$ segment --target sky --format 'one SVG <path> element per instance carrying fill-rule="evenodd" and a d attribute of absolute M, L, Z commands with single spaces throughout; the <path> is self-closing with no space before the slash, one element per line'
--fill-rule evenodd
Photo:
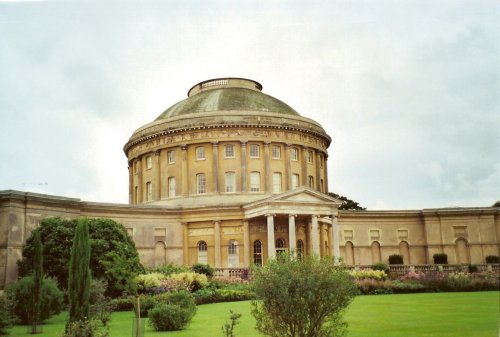
<path fill-rule="evenodd" d="M 386 1 L 144 1 L 0 1 L 0 190 L 11 189 L 77 198 L 88 201 L 128 203 L 128 171 L 123 146 L 137 128 L 152 121 L 170 106 L 186 98 L 188 89 L 199 82 L 218 77 L 241 77 L 255 80 L 263 84 L 263 92 L 284 101 L 301 114 L 320 123 L 332 138 L 328 157 L 329 189 L 357 201 L 363 206 L 373 210 L 489 206 L 500 198 L 500 1 Z"/>

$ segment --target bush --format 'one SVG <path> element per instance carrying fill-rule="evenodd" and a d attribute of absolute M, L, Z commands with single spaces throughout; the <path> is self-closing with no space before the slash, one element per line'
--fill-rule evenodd
<path fill-rule="evenodd" d="M 208 277 L 212 277 L 214 272 L 214 269 L 207 264 L 196 263 L 198 264 L 194 264 L 191 269 L 196 273 L 205 275 Z"/>
<path fill-rule="evenodd" d="M 388 259 L 389 263 L 389 264 L 393 265 L 398 264 L 403 264 L 404 262 L 403 256 L 399 254 L 392 254 L 394 255 L 390 255 Z"/>
<path fill-rule="evenodd" d="M 495 264 L 500 263 L 500 260 L 499 256 L 489 255 L 488 257 L 487 255 L 485 259 L 486 263 L 491 264 Z"/>
<path fill-rule="evenodd" d="M 110 302 L 111 307 L 112 305 L 113 311 L 131 311 L 135 308 L 134 307 L 135 298 L 129 297 L 131 298 L 119 298 L 111 299 Z"/>
<path fill-rule="evenodd" d="M 147 268 L 146 272 L 149 273 L 158 273 L 162 274 L 166 276 L 170 276 L 172 274 L 184 272 L 186 272 L 190 270 L 188 267 L 184 266 L 177 265 L 173 263 L 168 263 L 161 266 L 155 267 L 151 267 Z"/>
<path fill-rule="evenodd" d="M 166 302 L 173 305 L 177 305 L 183 309 L 185 309 L 189 315 L 189 321 L 195 314 L 197 309 L 193 295 L 186 291 L 177 291 L 179 292 L 174 292 L 158 296 L 160 302 Z"/>
<path fill-rule="evenodd" d="M 166 303 L 162 303 L 149 310 L 148 314 L 149 322 L 153 328 L 157 331 L 169 331 L 182 330 L 190 321 L 188 312 L 177 305 L 175 305 Z"/>
<path fill-rule="evenodd" d="M 417 282 L 412 281 L 402 282 L 401 282 L 397 280 L 392 282 L 391 287 L 393 293 L 417 293 L 425 291 L 426 289 L 423 285 Z"/>
<path fill-rule="evenodd" d="M 373 271 L 374 270 L 384 271 L 387 274 L 389 274 L 390 269 L 389 269 L 388 265 L 382 262 L 381 262 L 374 264 L 372 267 Z"/>
<path fill-rule="evenodd" d="M 90 287 L 90 318 L 100 320 L 105 327 L 111 318 L 111 314 L 114 309 L 114 304 L 110 299 L 105 296 L 106 286 L 106 282 L 103 280 L 92 280 Z"/>
<path fill-rule="evenodd" d="M 143 317 L 147 317 L 148 313 L 148 311 L 154 307 L 158 304 L 158 299 L 156 296 L 148 295 L 141 295 L 140 297 L 139 295 L 140 305 L 140 316 Z M 137 310 L 137 301 L 135 298 L 133 301 L 133 311 L 136 312 Z"/>
<path fill-rule="evenodd" d="M 8 297 L 5 295 L 0 295 L 0 336 L 2 335 L 6 335 L 8 334 L 8 330 L 11 326 L 13 322 L 12 315 L 11 315 L 13 304 L 12 300 Z"/>
<path fill-rule="evenodd" d="M 441 253 L 437 254 L 434 254 L 433 256 L 434 264 L 448 264 L 448 259 L 447 254 Z"/>
<path fill-rule="evenodd" d="M 219 289 L 208 288 L 199 290 L 193 294 L 195 301 L 197 305 L 204 304 L 212 303 L 229 302 L 242 301 L 255 299 L 255 293 L 249 289 Z"/>
<path fill-rule="evenodd" d="M 169 278 L 177 281 L 181 281 L 184 289 L 189 291 L 194 292 L 205 287 L 209 284 L 208 281 L 207 276 L 203 274 L 199 274 L 191 272 L 183 272 L 185 273 L 172 274 Z"/>
<path fill-rule="evenodd" d="M 33 313 L 33 309 L 31 305 L 32 290 L 34 285 L 34 281 L 32 276 L 21 278 L 21 279 L 6 289 L 5 291 L 8 297 L 13 300 L 13 313 L 16 319 L 23 324 L 28 324 Z M 40 319 L 42 322 L 54 314 L 58 314 L 62 310 L 64 299 L 63 294 L 59 289 L 55 281 L 51 278 L 44 278 L 42 282 L 40 314 Z"/>
<path fill-rule="evenodd" d="M 77 321 L 68 323 L 67 328 L 65 333 L 63 333 L 62 337 L 107 337 L 108 333 L 107 329 L 101 328 L 97 320 L 92 320 L 88 321 Z"/>
<path fill-rule="evenodd" d="M 349 272 L 354 278 L 358 280 L 361 279 L 366 279 L 383 280 L 387 279 L 387 275 L 384 271 L 380 270 L 375 270 L 367 269 L 365 270 L 352 270 Z"/>
<path fill-rule="evenodd" d="M 161 285 L 161 281 L 167 278 L 166 277 L 165 275 L 160 273 L 151 273 L 149 274 L 142 274 L 138 275 L 135 279 L 137 289 L 139 292 L 143 292 L 150 288 L 160 287 Z"/>
<path fill-rule="evenodd" d="M 479 271 L 479 268 L 475 265 L 469 264 L 467 268 L 469 273 L 475 273 Z"/>
<path fill-rule="evenodd" d="M 370 278 L 360 279 L 355 282 L 359 290 L 363 294 L 389 294 L 393 293 L 391 286 L 391 282 L 387 280 L 378 280 Z"/>

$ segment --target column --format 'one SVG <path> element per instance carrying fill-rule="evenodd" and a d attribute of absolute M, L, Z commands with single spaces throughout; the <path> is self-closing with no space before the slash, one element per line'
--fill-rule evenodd
<path fill-rule="evenodd" d="M 327 234 L 329 246 L 329 251 L 326 253 L 330 256 L 333 257 L 334 255 L 333 234 L 333 224 L 329 226 L 328 227 L 328 232 Z"/>
<path fill-rule="evenodd" d="M 221 240 L 220 225 L 220 221 L 214 221 L 214 243 L 215 263 L 215 267 L 220 269 L 221 265 Z"/>
<path fill-rule="evenodd" d="M 213 166 L 212 164 L 213 170 L 213 177 L 214 193 L 218 194 L 219 192 L 219 176 L 218 169 L 219 165 L 218 158 L 218 143 L 219 142 L 216 141 L 212 142 L 213 148 L 213 152 L 212 150 L 213 156 Z"/>
<path fill-rule="evenodd" d="M 188 145 L 185 144 L 181 145 L 181 155 L 182 159 L 181 164 L 181 175 L 182 179 L 181 188 L 182 188 L 181 195 L 185 196 L 189 195 L 188 177 L 188 173 L 187 152 L 187 146 Z"/>
<path fill-rule="evenodd" d="M 320 241 L 319 239 L 320 251 L 321 257 L 323 257 L 327 255 L 324 242 L 326 241 L 325 238 L 325 231 L 326 231 L 324 223 L 319 226 L 320 232 Z"/>
<path fill-rule="evenodd" d="M 318 256 L 320 256 L 319 236 L 318 229 L 318 216 L 316 215 L 312 215 L 311 237 L 312 239 L 312 253 Z"/>
<path fill-rule="evenodd" d="M 307 169 L 308 161 L 307 163 L 308 157 L 307 158 L 308 152 L 308 150 L 306 146 L 302 146 L 301 162 L 302 180 L 302 186 L 308 186 L 308 178 Z"/>
<path fill-rule="evenodd" d="M 188 257 L 189 251 L 189 232 L 188 223 L 182 223 L 183 231 L 183 261 L 184 265 L 189 265 L 189 255 Z"/>
<path fill-rule="evenodd" d="M 143 200 L 143 178 L 142 171 L 143 173 L 142 163 L 142 159 L 138 159 L 138 176 L 137 174 L 138 180 L 138 185 L 137 183 L 138 189 L 138 197 L 137 204 L 142 204 Z"/>
<path fill-rule="evenodd" d="M 156 172 L 156 176 L 155 179 L 156 181 L 154 189 L 155 194 L 154 196 L 154 200 L 160 200 L 161 198 L 161 177 L 160 158 L 160 152 L 159 150 L 154 152 L 155 158 L 155 167 L 154 171 Z"/>
<path fill-rule="evenodd" d="M 285 182 L 286 186 L 285 187 L 285 191 L 286 191 L 290 190 L 292 185 L 291 181 L 292 177 L 291 170 L 291 158 L 290 154 L 291 148 L 291 143 L 290 145 L 289 143 L 285 145 L 285 166 L 286 164 L 285 171 Z"/>
<path fill-rule="evenodd" d="M 132 161 L 128 163 L 129 177 L 129 204 L 133 204 L 134 203 L 133 198 L 134 189 L 133 180 L 133 165 Z"/>
<path fill-rule="evenodd" d="M 270 163 L 270 153 L 269 146 L 270 142 L 266 141 L 265 143 L 264 141 L 264 153 L 265 173 L 265 183 L 264 190 L 267 194 L 268 193 L 272 192 L 272 181 Z"/>
<path fill-rule="evenodd" d="M 296 256 L 296 230 L 295 219 L 296 215 L 294 214 L 290 214 L 289 217 L 289 243 L 290 253 L 292 256 Z"/>
<path fill-rule="evenodd" d="M 327 162 L 328 154 L 325 153 L 324 156 L 324 180 L 325 192 L 323 193 L 327 194 L 328 192 L 328 175 Z"/>
<path fill-rule="evenodd" d="M 314 164 L 316 168 L 316 176 L 315 180 L 316 190 L 322 192 L 320 183 L 321 179 L 320 167 L 321 163 L 321 154 L 318 150 L 316 153 L 315 159 L 315 163 Z"/>
<path fill-rule="evenodd" d="M 312 253 L 312 246 L 311 229 L 311 225 L 312 227 L 311 221 L 308 221 L 306 224 L 306 239 L 304 255 L 305 254 L 311 255 Z"/>
<path fill-rule="evenodd" d="M 272 214 L 268 214 L 267 216 L 266 214 L 267 220 L 267 229 L 268 249 L 268 259 L 274 259 L 276 256 L 275 244 L 274 231 L 274 215 Z"/>
<path fill-rule="evenodd" d="M 241 191 L 246 193 L 247 189 L 247 181 L 246 183 L 247 177 L 247 170 L 246 163 L 247 159 L 246 148 L 247 141 L 241 141 Z"/>
<path fill-rule="evenodd" d="M 243 239 L 244 259 L 244 266 L 246 267 L 250 267 L 250 245 L 249 228 L 249 224 L 248 220 L 244 220 L 243 223 Z"/>
<path fill-rule="evenodd" d="M 337 258 L 341 257 L 340 256 L 340 247 L 339 228 L 338 217 L 334 215 L 332 217 L 332 223 L 333 247 L 333 256 Z"/>

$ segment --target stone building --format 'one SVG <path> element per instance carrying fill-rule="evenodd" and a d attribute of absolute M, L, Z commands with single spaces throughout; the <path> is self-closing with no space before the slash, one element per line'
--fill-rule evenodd
<path fill-rule="evenodd" d="M 448 254 L 450 263 L 483 263 L 486 255 L 499 255 L 500 241 L 499 207 L 430 209 L 407 211 L 338 211 L 339 201 L 328 195 L 327 150 L 332 139 L 317 122 L 302 116 L 284 102 L 263 93 L 260 83 L 248 79 L 222 78 L 202 82 L 190 88 L 186 99 L 170 107 L 155 120 L 135 131 L 124 148 L 129 164 L 129 205 L 86 202 L 69 198 L 14 191 L 0 191 L 0 288 L 16 279 L 16 261 L 20 258 L 22 245 L 31 232 L 45 216 L 75 217 L 110 217 L 123 224 L 136 243 L 143 263 L 147 265 L 159 265 L 169 262 L 192 265 L 198 261 L 222 268 L 245 267 L 255 263 L 260 264 L 284 250 L 292 250 L 298 254 L 309 254 L 342 256 L 349 265 L 367 265 L 387 260 L 389 255 L 397 253 L 403 255 L 405 264 L 432 264 L 432 254 L 444 252 Z"/>

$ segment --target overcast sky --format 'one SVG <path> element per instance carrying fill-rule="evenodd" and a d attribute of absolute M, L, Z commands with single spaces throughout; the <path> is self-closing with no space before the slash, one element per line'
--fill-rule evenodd
<path fill-rule="evenodd" d="M 226 1 L 56 2 L 0 1 L 0 190 L 11 189 L 59 195 L 91 201 L 128 203 L 128 171 L 123 146 L 135 129 L 153 120 L 171 105 L 185 98 L 189 87 L 201 81 L 218 77 L 245 77 L 261 82 L 264 92 L 287 103 L 302 115 L 318 121 L 333 139 L 328 160 L 330 190 L 350 197 L 369 209 L 416 209 L 455 206 L 489 206 L 500 199 L 500 88 L 499 81 L 500 1 L 247 1 Z"/>

